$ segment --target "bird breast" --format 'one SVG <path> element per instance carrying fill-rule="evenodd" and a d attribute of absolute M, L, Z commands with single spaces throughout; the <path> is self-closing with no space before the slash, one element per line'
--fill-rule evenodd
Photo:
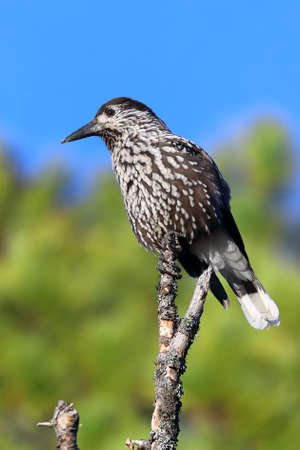
<path fill-rule="evenodd" d="M 162 238 L 171 226 L 171 203 L 168 199 L 169 184 L 154 170 L 154 156 L 149 152 L 136 152 L 129 150 L 120 155 L 113 157 L 113 168 L 120 186 L 122 195 L 127 213 L 134 232 L 138 240 L 143 246 L 152 251 L 158 251 Z"/>
<path fill-rule="evenodd" d="M 113 166 L 120 186 L 126 209 L 129 218 L 134 232 L 139 242 L 148 249 L 159 252 L 162 247 L 162 239 L 167 232 L 175 232 L 186 238 L 191 243 L 198 233 L 209 233 L 211 220 L 216 211 L 211 211 L 211 203 L 207 193 L 207 187 L 199 176 L 199 166 L 197 162 L 197 173 L 193 170 L 195 166 L 185 158 L 183 154 L 169 146 L 166 148 L 156 145 L 147 148 L 145 145 L 135 146 L 122 147 L 121 151 L 113 153 Z"/>

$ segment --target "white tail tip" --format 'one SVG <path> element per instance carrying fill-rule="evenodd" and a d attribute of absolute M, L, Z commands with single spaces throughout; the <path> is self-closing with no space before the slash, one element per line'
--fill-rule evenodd
<path fill-rule="evenodd" d="M 258 288 L 258 292 L 246 295 L 238 299 L 241 305 L 242 310 L 247 320 L 251 326 L 257 329 L 261 330 L 267 328 L 270 326 L 279 326 L 280 324 L 279 310 L 276 304 L 264 290 Z"/>

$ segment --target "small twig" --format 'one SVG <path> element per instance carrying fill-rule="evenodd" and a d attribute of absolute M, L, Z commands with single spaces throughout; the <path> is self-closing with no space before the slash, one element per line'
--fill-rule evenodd
<path fill-rule="evenodd" d="M 55 410 L 51 421 L 47 422 L 41 422 L 37 424 L 37 426 L 44 427 L 49 427 L 53 428 L 56 434 L 57 448 L 61 450 L 79 450 L 79 447 L 77 445 L 77 434 L 79 422 L 79 415 L 77 411 L 73 408 L 73 403 L 70 403 L 60 400 Z"/>
<path fill-rule="evenodd" d="M 176 281 L 180 277 L 178 268 L 176 264 L 176 250 L 178 250 L 178 243 L 176 239 L 174 244 L 167 243 L 167 249 L 159 259 L 158 269 L 162 275 L 158 289 L 158 311 L 159 333 L 160 351 L 158 355 L 154 377 L 155 383 L 155 405 L 151 425 L 152 429 L 149 440 L 126 440 L 126 446 L 131 450 L 136 449 L 165 450 L 175 450 L 179 432 L 179 412 L 181 407 L 182 385 L 181 377 L 186 370 L 186 355 L 199 329 L 200 319 L 203 312 L 205 300 L 209 289 L 212 268 L 208 267 L 203 273 L 197 282 L 194 293 L 186 313 L 182 319 L 178 315 L 175 301 L 177 289 Z"/>
<path fill-rule="evenodd" d="M 200 319 L 204 310 L 204 306 L 209 287 L 212 270 L 211 266 L 209 266 L 198 279 L 190 304 L 184 317 L 181 321 L 177 331 L 172 340 L 170 351 L 173 351 L 180 357 L 186 358 L 187 353 L 199 329 Z"/>

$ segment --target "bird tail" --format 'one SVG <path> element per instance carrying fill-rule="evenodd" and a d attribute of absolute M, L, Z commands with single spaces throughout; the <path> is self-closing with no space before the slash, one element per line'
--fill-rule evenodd
<path fill-rule="evenodd" d="M 217 252 L 218 266 L 218 270 L 227 281 L 235 294 L 241 306 L 243 312 L 247 320 L 252 327 L 260 330 L 272 326 L 279 326 L 280 323 L 279 310 L 275 302 L 273 301 L 257 278 L 249 262 L 247 257 L 231 239 L 228 239 L 225 247 L 221 254 Z"/>
<path fill-rule="evenodd" d="M 208 264 L 211 264 L 215 272 L 219 272 L 226 280 L 236 296 L 241 306 L 243 312 L 247 320 L 252 327 L 260 330 L 272 326 L 279 326 L 280 320 L 278 307 L 268 294 L 256 276 L 250 264 L 244 248 L 240 249 L 238 246 L 227 233 L 221 233 L 218 235 L 214 234 L 213 238 L 198 243 L 194 250 L 198 257 L 204 257 Z"/>
<path fill-rule="evenodd" d="M 247 320 L 252 327 L 261 330 L 270 326 L 279 326 L 280 324 L 279 310 L 276 304 L 268 294 L 262 285 L 256 277 L 253 271 L 253 281 L 237 280 L 236 278 L 233 282 L 227 279 L 241 306 L 241 308 Z"/>

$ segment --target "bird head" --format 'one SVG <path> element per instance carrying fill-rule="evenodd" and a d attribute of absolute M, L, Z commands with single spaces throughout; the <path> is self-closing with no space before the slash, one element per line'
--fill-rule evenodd
<path fill-rule="evenodd" d="M 62 143 L 70 142 L 92 136 L 98 136 L 103 138 L 110 148 L 112 142 L 119 136 L 125 135 L 125 133 L 129 134 L 130 130 L 136 133 L 140 130 L 153 130 L 152 124 L 160 129 L 169 130 L 164 122 L 156 116 L 156 114 L 146 105 L 138 101 L 125 97 L 121 97 L 110 100 L 101 106 L 92 120 L 62 140 Z"/>

